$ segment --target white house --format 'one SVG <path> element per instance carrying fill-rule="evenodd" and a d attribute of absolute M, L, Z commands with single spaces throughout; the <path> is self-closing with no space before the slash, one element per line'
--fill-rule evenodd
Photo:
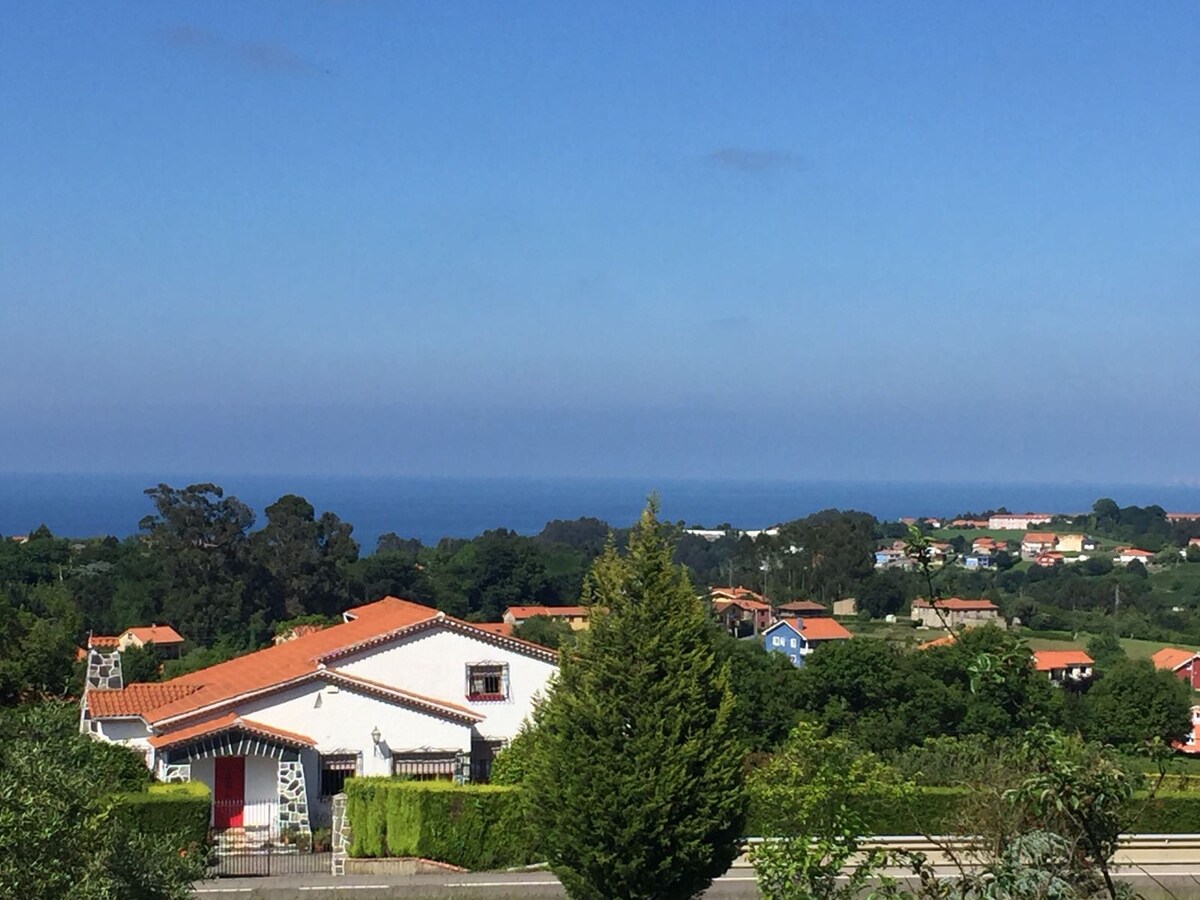
<path fill-rule="evenodd" d="M 1076 682 L 1092 678 L 1094 661 L 1087 653 L 1081 650 L 1035 650 L 1032 655 L 1033 664 L 1036 671 L 1046 673 L 1051 682 L 1060 685 L 1068 681 Z"/>
<path fill-rule="evenodd" d="M 1150 563 L 1153 557 L 1153 553 L 1142 549 L 1125 547 L 1118 550 L 1118 555 L 1113 559 L 1114 563 L 1121 565 L 1127 565 L 1134 561 L 1138 561 L 1144 564 Z"/>
<path fill-rule="evenodd" d="M 143 753 L 150 768 L 165 781 L 203 781 L 214 792 L 213 826 L 275 835 L 285 829 L 305 830 L 328 819 L 330 799 L 351 775 L 405 775 L 416 779 L 485 779 L 495 750 L 516 735 L 557 666 L 557 653 L 544 647 L 489 631 L 412 602 L 389 597 L 345 612 L 344 622 L 163 683 L 120 685 L 119 657 L 91 652 L 81 728 L 97 739 L 125 744 Z"/>
<path fill-rule="evenodd" d="M 992 530 L 1017 530 L 1026 531 L 1032 527 L 1052 521 L 1053 516 L 1043 513 L 1026 513 L 1024 514 L 996 514 L 989 517 L 987 527 Z"/>

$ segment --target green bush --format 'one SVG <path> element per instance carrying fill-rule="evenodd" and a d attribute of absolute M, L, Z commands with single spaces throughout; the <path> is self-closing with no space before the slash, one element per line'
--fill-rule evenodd
<path fill-rule="evenodd" d="M 957 806 L 967 795 L 967 789 L 950 787 L 921 787 L 910 802 L 898 804 L 876 804 L 869 813 L 870 831 L 875 835 L 949 834 L 954 832 Z M 1161 791 L 1149 802 L 1145 792 L 1136 793 L 1127 812 L 1130 833 L 1159 834 L 1187 834 L 1200 833 L 1200 791 Z M 748 836 L 767 837 L 761 824 L 766 818 L 753 808 L 747 826 Z"/>
<path fill-rule="evenodd" d="M 523 865 L 537 860 L 522 809 L 522 798 L 518 788 L 488 785 L 459 785 L 443 782 L 413 782 L 379 778 L 358 778 L 347 782 L 347 811 L 352 837 L 350 855 L 357 857 L 420 857 L 449 863 L 471 869 L 491 869 Z"/>
<path fill-rule="evenodd" d="M 1189 834 L 1200 833 L 1200 793 L 1184 791 L 1165 791 L 1157 794 L 1154 799 L 1147 802 L 1145 796 L 1135 796 L 1131 813 L 1137 816 L 1132 828 L 1136 833 L 1151 834 Z"/>
<path fill-rule="evenodd" d="M 182 784 L 152 784 L 146 791 L 135 793 L 122 793 L 113 795 L 112 815 L 139 833 L 158 836 L 169 835 L 178 837 L 180 847 L 205 843 L 208 837 L 211 803 L 209 789 L 203 784 L 194 782 Z"/>

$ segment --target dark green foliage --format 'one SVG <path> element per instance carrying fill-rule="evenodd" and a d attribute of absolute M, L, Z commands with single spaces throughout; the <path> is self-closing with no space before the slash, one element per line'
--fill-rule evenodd
<path fill-rule="evenodd" d="M 125 683 L 160 681 L 161 660 L 152 642 L 142 646 L 131 645 L 121 653 L 122 675 Z"/>
<path fill-rule="evenodd" d="M 490 783 L 498 785 L 521 785 L 526 780 L 538 737 L 534 728 L 526 724 L 506 747 L 499 752 L 493 761 L 490 774 Z"/>
<path fill-rule="evenodd" d="M 976 628 L 964 633 L 955 644 L 908 653 L 886 642 L 860 639 L 831 643 L 811 655 L 799 673 L 797 709 L 816 718 L 827 734 L 846 733 L 863 748 L 881 752 L 913 746 L 933 736 L 981 734 L 996 738 L 1014 734 L 1041 720 L 1059 721 L 1061 701 L 1047 680 L 1031 670 L 1029 651 L 1018 644 L 1012 636 L 991 628 Z"/>
<path fill-rule="evenodd" d="M 174 837 L 180 850 L 201 846 L 207 841 L 211 808 L 211 796 L 207 787 L 200 783 L 152 784 L 146 790 L 135 793 L 120 793 L 112 796 L 114 818 L 128 825 L 135 831 L 149 835 Z"/>
<path fill-rule="evenodd" d="M 1085 714 L 1082 725 L 1091 738 L 1122 748 L 1135 748 L 1152 738 L 1158 737 L 1167 742 L 1182 739 L 1190 729 L 1191 696 L 1187 685 L 1170 672 L 1158 670 L 1147 660 L 1123 660 L 1116 663 L 1100 674 L 1084 700 Z"/>
<path fill-rule="evenodd" d="M 271 607 L 273 612 L 286 616 L 327 615 L 338 613 L 349 605 L 350 596 L 344 570 L 358 558 L 358 546 L 351 536 L 353 528 L 329 511 L 316 518 L 313 506 L 300 496 L 288 494 L 266 508 L 267 524 L 250 537 L 252 557 L 269 575 L 273 596 Z"/>
<path fill-rule="evenodd" d="M 111 797 L 113 788 L 139 789 L 129 764 L 133 752 L 121 747 L 99 743 L 65 729 L 67 704 L 9 710 L 0 715 L 0 858 L 0 896 L 40 900 L 123 900 L 127 898 L 170 900 L 191 897 L 191 883 L 203 873 L 203 854 L 183 851 L 179 836 L 148 833 L 124 816 L 122 804 Z M 141 785 L 149 776 L 139 761 Z"/>
<path fill-rule="evenodd" d="M 14 584 L 6 594 L 0 587 L 0 705 L 12 704 L 19 699 L 64 695 L 73 688 L 75 654 L 79 620 L 62 585 L 49 583 L 30 586 Z"/>
<path fill-rule="evenodd" d="M 595 562 L 584 597 L 594 611 L 590 628 L 562 658 L 559 677 L 537 715 L 538 740 L 526 786 L 529 796 L 528 813 L 540 847 L 572 897 L 587 900 L 693 897 L 731 864 L 741 832 L 744 799 L 741 787 L 742 749 L 733 723 L 734 702 L 727 668 L 717 661 L 705 612 L 683 570 L 671 563 L 671 549 L 652 503 L 631 535 L 627 558 L 609 550 Z"/>
<path fill-rule="evenodd" d="M 1109 632 L 1092 637 L 1088 642 L 1086 648 L 1088 655 L 1092 657 L 1098 668 L 1104 669 L 1126 658 L 1126 653 L 1116 635 Z"/>
<path fill-rule="evenodd" d="M 801 680 L 798 669 L 783 654 L 767 652 L 759 640 L 738 640 L 714 625 L 712 638 L 719 662 L 729 666 L 730 686 L 735 698 L 733 718 L 734 725 L 746 748 L 751 751 L 767 751 L 775 748 L 784 740 L 799 715 L 801 696 Z"/>
<path fill-rule="evenodd" d="M 186 638 L 207 646 L 224 635 L 237 635 L 243 643 L 261 640 L 271 614 L 268 594 L 252 589 L 257 579 L 249 555 L 248 531 L 255 519 L 249 507 L 234 497 L 225 497 L 221 488 L 212 484 L 196 484 L 180 489 L 161 484 L 145 492 L 155 505 L 156 515 L 143 517 L 139 527 L 146 532 L 151 554 L 160 562 L 165 588 L 162 604 L 163 619 L 172 623 Z"/>
<path fill-rule="evenodd" d="M 347 781 L 348 813 L 352 836 L 351 856 L 359 857 L 417 857 L 445 862 L 475 870 L 513 867 L 538 861 L 533 842 L 525 823 L 522 800 L 516 788 L 488 785 L 457 785 L 441 782 L 424 783 L 375 778 L 358 778 Z"/>

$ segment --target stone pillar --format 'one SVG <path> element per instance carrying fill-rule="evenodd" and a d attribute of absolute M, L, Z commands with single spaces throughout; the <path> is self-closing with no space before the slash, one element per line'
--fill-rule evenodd
<path fill-rule="evenodd" d="M 281 834 L 290 829 L 309 836 L 311 832 L 307 803 L 307 796 L 303 762 L 298 758 L 294 760 L 279 760 L 278 767 L 279 829 Z"/>
<path fill-rule="evenodd" d="M 347 814 L 347 795 L 343 792 L 335 795 L 332 799 L 332 819 L 331 838 L 332 860 L 332 876 L 344 876 L 350 841 L 350 825 Z"/>

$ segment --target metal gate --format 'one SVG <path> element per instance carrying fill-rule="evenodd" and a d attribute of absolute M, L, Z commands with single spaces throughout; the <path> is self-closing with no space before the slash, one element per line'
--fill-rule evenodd
<path fill-rule="evenodd" d="M 326 874 L 331 871 L 332 857 L 329 828 L 316 828 L 310 833 L 280 827 L 279 804 L 271 802 L 248 802 L 236 801 L 214 801 L 213 820 L 227 826 L 213 832 L 208 877 L 253 876 L 320 873 Z"/>

